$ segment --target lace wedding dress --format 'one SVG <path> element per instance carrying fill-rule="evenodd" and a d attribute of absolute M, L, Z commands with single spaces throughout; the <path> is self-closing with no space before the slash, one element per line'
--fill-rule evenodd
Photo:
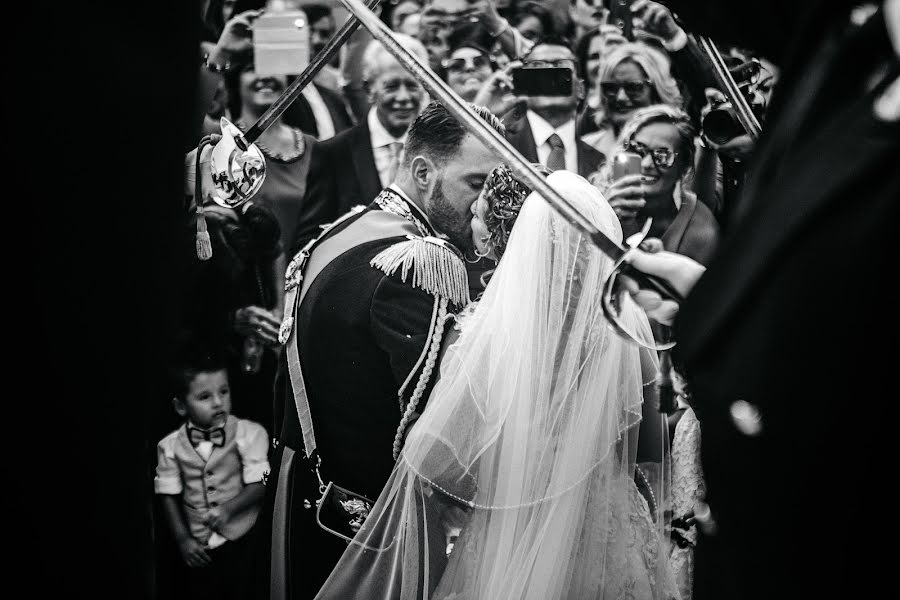
<path fill-rule="evenodd" d="M 686 515 L 693 511 L 697 502 L 704 497 L 705 489 L 700 458 L 700 425 L 693 410 L 689 408 L 678 421 L 673 439 L 672 450 L 672 507 L 674 518 Z M 680 546 L 672 540 L 670 552 L 670 564 L 683 600 L 690 600 L 692 596 L 694 557 L 693 545 L 697 539 L 696 525 L 681 532 L 688 545 Z"/>

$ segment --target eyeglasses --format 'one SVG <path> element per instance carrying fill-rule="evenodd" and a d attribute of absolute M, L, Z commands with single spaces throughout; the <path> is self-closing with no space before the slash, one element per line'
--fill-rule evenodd
<path fill-rule="evenodd" d="M 633 100 L 647 92 L 652 83 L 650 80 L 642 80 L 638 81 L 632 81 L 620 82 L 608 81 L 600 82 L 600 90 L 603 95 L 609 99 L 614 99 L 618 94 L 620 90 L 624 90 L 626 95 L 629 99 Z"/>
<path fill-rule="evenodd" d="M 470 57 L 465 57 L 446 59 L 441 63 L 447 72 L 458 73 L 465 71 L 468 68 L 476 69 L 491 68 L 491 58 L 486 55 L 481 54 Z"/>
<path fill-rule="evenodd" d="M 642 143 L 631 140 L 625 144 L 625 149 L 635 153 L 643 157 L 649 154 L 653 162 L 658 169 L 667 170 L 673 166 L 679 153 L 666 148 L 650 148 Z"/>

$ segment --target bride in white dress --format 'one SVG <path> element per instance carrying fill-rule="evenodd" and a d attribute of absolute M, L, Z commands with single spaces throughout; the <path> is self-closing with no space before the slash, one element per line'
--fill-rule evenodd
<path fill-rule="evenodd" d="M 519 213 L 506 250 L 481 300 L 461 323 L 459 337 L 442 355 L 439 379 L 422 414 L 411 430 L 392 475 L 372 511 L 317 597 L 362 599 L 571 600 L 586 598 L 677 599 L 667 562 L 661 489 L 641 495 L 635 480 L 644 396 L 655 376 L 655 356 L 619 338 L 606 323 L 600 304 L 602 285 L 614 265 L 586 237 L 555 213 L 542 198 L 532 193 L 518 212 L 522 200 L 507 192 L 478 200 L 472 228 L 479 241 L 506 239 L 507 231 L 479 236 L 484 226 L 499 223 L 489 215 Z M 622 240 L 616 215 L 592 184 L 571 172 L 552 173 L 547 181 L 611 239 Z M 510 177 L 506 170 L 489 177 L 486 195 Z M 634 312 L 635 326 L 649 327 L 642 313 Z M 458 530 L 459 536 L 448 554 L 448 536 Z"/>

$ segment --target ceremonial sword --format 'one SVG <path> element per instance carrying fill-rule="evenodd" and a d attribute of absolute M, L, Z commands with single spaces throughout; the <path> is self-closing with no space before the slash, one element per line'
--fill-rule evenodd
<path fill-rule="evenodd" d="M 210 164 L 215 191 L 213 200 L 225 208 L 236 208 L 248 200 L 261 186 L 265 176 L 265 160 L 258 148 L 252 145 L 268 127 L 272 125 L 299 96 L 306 87 L 359 27 L 359 20 L 351 16 L 347 20 L 282 94 L 247 131 L 243 132 L 226 118 L 221 118 L 222 139 L 216 143 L 210 158 Z M 369 0 L 367 10 L 371 11 L 381 0 Z M 202 149 L 198 147 L 198 159 Z"/>
<path fill-rule="evenodd" d="M 755 141 L 761 133 L 761 127 L 757 118 L 746 99 L 741 93 L 739 89 L 716 46 L 707 36 L 693 35 L 695 41 L 707 56 L 710 62 L 715 76 L 735 111 L 735 115 L 749 136 Z"/>
<path fill-rule="evenodd" d="M 545 178 L 499 133 L 474 113 L 467 103 L 463 100 L 421 60 L 397 42 L 391 30 L 360 0 L 340 0 L 344 5 L 369 32 L 426 88 L 433 98 L 438 100 L 477 138 L 500 157 L 527 186 L 538 193 L 562 216 L 572 225 L 587 235 L 598 248 L 617 263 L 622 263 L 627 250 L 601 232 L 567 200 L 546 182 Z M 641 287 L 654 290 L 663 297 L 680 303 L 683 299 L 680 294 L 664 280 L 641 272 L 627 264 L 622 264 L 619 272 L 634 279 Z"/>

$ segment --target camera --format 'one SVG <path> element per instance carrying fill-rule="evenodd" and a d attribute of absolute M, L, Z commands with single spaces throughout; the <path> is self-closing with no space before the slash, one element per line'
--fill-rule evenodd
<path fill-rule="evenodd" d="M 572 70 L 564 67 L 520 67 L 512 69 L 513 88 L 516 94 L 530 97 L 541 96 L 557 96 L 566 97 L 572 95 L 574 87 Z"/>
<path fill-rule="evenodd" d="M 301 10 L 286 10 L 266 13 L 258 17 L 253 24 L 254 68 L 257 75 L 296 75 L 301 73 L 310 61 L 310 35 L 306 14 Z"/>
<path fill-rule="evenodd" d="M 703 118 L 701 126 L 703 136 L 717 145 L 723 144 L 745 133 L 745 130 L 737 116 L 731 102 L 725 101 L 714 106 Z M 760 71 L 760 64 L 756 61 L 749 61 L 729 70 L 751 109 L 758 119 L 762 118 L 764 105 L 757 100 L 756 85 L 753 81 Z"/>

